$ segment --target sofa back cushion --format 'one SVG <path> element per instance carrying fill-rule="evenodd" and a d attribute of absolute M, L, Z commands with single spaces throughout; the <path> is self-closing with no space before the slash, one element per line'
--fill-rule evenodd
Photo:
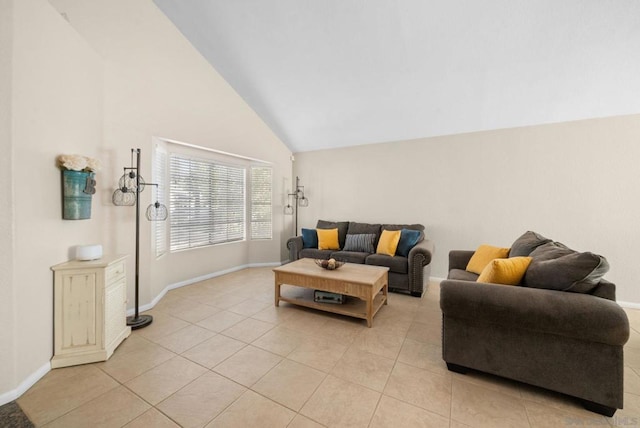
<path fill-rule="evenodd" d="M 552 240 L 547 238 L 532 231 L 528 231 L 515 240 L 511 247 L 509 254 L 509 257 L 529 256 L 536 248 L 547 243 L 552 242 Z"/>
<path fill-rule="evenodd" d="M 540 246 L 531 253 L 532 261 L 528 268 L 523 281 L 523 286 L 581 293 L 591 293 L 609 269 L 609 264 L 605 258 L 590 252 L 579 253 L 557 242 L 551 242 Z"/>
<path fill-rule="evenodd" d="M 332 221 L 318 220 L 316 227 L 318 229 L 331 229 L 338 228 L 338 240 L 340 248 L 343 248 L 345 244 L 347 231 L 349 226 L 349 222 L 338 222 Z"/>

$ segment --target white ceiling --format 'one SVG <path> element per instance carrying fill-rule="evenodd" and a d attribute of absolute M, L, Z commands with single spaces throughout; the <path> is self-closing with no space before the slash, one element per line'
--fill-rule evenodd
<path fill-rule="evenodd" d="M 241 0 L 153 0 L 157 5 L 293 152 L 399 140 L 616 115 L 640 113 L 640 0 Z"/>

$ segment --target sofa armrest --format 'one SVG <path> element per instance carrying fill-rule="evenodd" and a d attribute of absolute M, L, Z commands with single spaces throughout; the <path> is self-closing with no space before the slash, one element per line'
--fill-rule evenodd
<path fill-rule="evenodd" d="M 297 236 L 288 239 L 286 244 L 289 251 L 289 261 L 292 262 L 298 260 L 300 251 L 303 249 L 303 241 L 302 236 Z"/>
<path fill-rule="evenodd" d="M 414 296 L 422 296 L 424 289 L 424 283 L 429 280 L 430 272 L 430 265 L 435 249 L 433 241 L 426 239 L 424 239 L 413 247 L 408 254 L 408 291 Z"/>
<path fill-rule="evenodd" d="M 551 290 L 451 280 L 441 281 L 440 305 L 445 319 L 449 317 L 468 320 L 474 323 L 482 322 L 507 326 L 511 326 L 515 329 L 535 331 L 605 344 L 623 346 L 629 338 L 629 323 L 626 313 L 617 303 L 591 295 Z"/>
<path fill-rule="evenodd" d="M 408 255 L 409 270 L 411 270 L 412 265 L 419 265 L 423 267 L 430 264 L 434 251 L 434 244 L 432 240 L 424 239 L 414 246 L 410 251 Z"/>
<path fill-rule="evenodd" d="M 449 270 L 456 269 L 465 270 L 469 262 L 475 251 L 469 250 L 453 250 L 449 252 Z"/>

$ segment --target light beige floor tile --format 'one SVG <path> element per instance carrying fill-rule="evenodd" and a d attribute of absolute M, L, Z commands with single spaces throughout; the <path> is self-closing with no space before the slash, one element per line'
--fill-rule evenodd
<path fill-rule="evenodd" d="M 451 410 L 451 419 L 456 420 L 471 426 L 480 428 L 485 427 L 530 427 L 523 401 L 512 396 L 505 394 L 454 378 L 453 383 Z"/>
<path fill-rule="evenodd" d="M 640 349 L 634 348 L 624 347 L 624 361 L 625 365 L 629 366 L 639 371 L 640 371 Z"/>
<path fill-rule="evenodd" d="M 133 420 L 148 410 L 150 406 L 130 391 L 123 386 L 119 386 L 92 400 L 87 402 L 68 413 L 48 424 L 44 427 L 51 428 L 85 428 L 90 425 L 92 428 L 105 427 L 119 427 L 124 425 Z"/>
<path fill-rule="evenodd" d="M 373 320 L 373 325 L 376 330 L 381 330 L 388 334 L 404 338 L 408 332 L 412 324 L 412 320 L 406 320 L 398 319 L 395 317 L 379 317 L 376 315 Z"/>
<path fill-rule="evenodd" d="M 321 428 L 326 427 L 298 413 L 294 418 L 287 428 Z"/>
<path fill-rule="evenodd" d="M 227 309 L 237 305 L 244 301 L 248 299 L 246 296 L 241 296 L 231 293 L 227 293 L 217 297 L 213 303 L 213 305 L 222 309 Z"/>
<path fill-rule="evenodd" d="M 309 334 L 310 332 L 321 331 L 324 325 L 329 319 L 327 315 L 318 311 L 313 311 L 309 309 L 294 306 L 292 315 L 283 320 L 279 325 L 287 328 Z M 281 306 L 286 307 L 286 304 L 281 303 Z"/>
<path fill-rule="evenodd" d="M 287 358 L 296 361 L 325 372 L 329 372 L 347 349 L 347 345 L 340 344 L 326 339 L 321 339 L 305 338 L 305 340 L 287 356 Z"/>
<path fill-rule="evenodd" d="M 431 325 L 435 324 L 440 325 L 442 318 L 442 314 L 441 310 L 439 306 L 439 301 L 435 301 L 433 302 L 429 302 L 421 306 L 416 312 L 413 321 L 419 323 Z"/>
<path fill-rule="evenodd" d="M 624 393 L 624 409 L 619 409 L 612 418 L 608 418 L 610 425 L 618 427 L 633 427 L 640 426 L 640 396 L 628 393 Z"/>
<path fill-rule="evenodd" d="M 337 378 L 329 375 L 303 407 L 300 413 L 326 426 L 367 427 L 372 417 L 381 394 L 364 387 Z"/>
<path fill-rule="evenodd" d="M 285 359 L 270 371 L 255 384 L 253 385 L 252 389 L 276 402 L 296 411 L 300 409 L 324 379 L 327 375 L 322 372 L 298 363 Z"/>
<path fill-rule="evenodd" d="M 410 339 L 425 343 L 431 343 L 437 345 L 442 345 L 442 323 L 441 322 L 425 324 L 418 322 L 413 322 L 406 336 L 407 339 Z"/>
<path fill-rule="evenodd" d="M 189 325 L 189 323 L 183 320 L 168 314 L 161 311 L 148 311 L 143 314 L 154 316 L 151 324 L 144 328 L 135 330 L 134 334 L 138 334 L 151 341 L 155 341 Z"/>
<path fill-rule="evenodd" d="M 239 428 L 252 427 L 259 427 L 286 428 L 296 414 L 296 413 L 266 398 L 259 395 L 252 391 L 246 391 L 243 395 L 210 423 L 206 428 L 223 427 L 235 427 Z"/>
<path fill-rule="evenodd" d="M 451 376 L 460 380 L 467 382 L 499 392 L 513 396 L 517 398 L 522 398 L 522 388 L 523 384 L 519 382 L 485 373 L 470 370 L 467 374 L 462 374 L 449 372 Z"/>
<path fill-rule="evenodd" d="M 183 387 L 198 377 L 205 373 L 207 369 L 180 356 L 176 356 L 139 376 L 129 381 L 124 385 L 151 404 L 155 405 Z"/>
<path fill-rule="evenodd" d="M 246 318 L 245 316 L 237 314 L 224 310 L 217 313 L 198 322 L 197 325 L 206 328 L 215 332 L 220 332 L 240 322 Z"/>
<path fill-rule="evenodd" d="M 174 357 L 176 354 L 154 343 L 150 343 L 131 352 L 124 354 L 113 355 L 108 361 L 95 364 L 101 369 L 121 383 L 126 382 L 154 367 Z"/>
<path fill-rule="evenodd" d="M 384 394 L 408 403 L 436 413 L 446 418 L 450 418 L 451 396 L 451 377 L 441 375 L 401 363 L 397 362 L 393 369 L 386 386 L 384 390 Z"/>
<path fill-rule="evenodd" d="M 251 318 L 256 319 L 274 324 L 278 324 L 280 323 L 289 317 L 293 316 L 296 312 L 289 306 L 281 306 L 277 307 L 273 305 L 272 301 L 269 306 L 257 313 L 252 315 Z"/>
<path fill-rule="evenodd" d="M 212 420 L 244 392 L 245 388 L 215 373 L 208 372 L 183 388 L 156 406 L 161 411 L 183 427 L 202 427 Z"/>
<path fill-rule="evenodd" d="M 640 349 L 640 333 L 634 329 L 630 329 L 630 336 L 628 341 L 625 345 L 625 349 L 632 348 L 636 349 Z"/>
<path fill-rule="evenodd" d="M 384 357 L 359 350 L 355 348 L 350 348 L 335 365 L 331 374 L 339 378 L 361 385 L 382 393 L 388 378 L 394 366 L 395 361 Z"/>
<path fill-rule="evenodd" d="M 300 345 L 305 342 L 305 334 L 297 331 L 278 326 L 263 335 L 252 343 L 252 345 L 282 356 L 287 356 Z"/>
<path fill-rule="evenodd" d="M 449 419 L 442 416 L 411 405 L 390 397 L 383 395 L 370 425 L 370 428 L 384 428 L 391 427 L 414 428 L 440 428 L 449 426 Z"/>
<path fill-rule="evenodd" d="M 222 310 L 221 308 L 196 302 L 193 299 L 183 298 L 177 296 L 166 302 L 167 297 L 164 297 L 154 308 L 154 310 L 159 310 L 167 313 L 175 317 L 191 323 L 195 323 L 212 315 Z"/>
<path fill-rule="evenodd" d="M 351 346 L 361 350 L 395 360 L 399 353 L 405 337 L 392 334 L 388 334 L 384 329 L 372 328 L 363 331 L 356 337 Z"/>
<path fill-rule="evenodd" d="M 324 324 L 322 329 L 313 333 L 318 337 L 342 344 L 349 345 L 354 341 L 357 336 L 368 328 L 363 320 L 355 318 L 346 317 L 335 318 L 330 313 L 327 322 Z"/>
<path fill-rule="evenodd" d="M 126 428 L 179 428 L 179 426 L 153 407 L 123 427 Z"/>
<path fill-rule="evenodd" d="M 240 322 L 221 332 L 223 335 L 248 343 L 252 342 L 273 328 L 273 324 L 250 318 L 248 318 Z"/>
<path fill-rule="evenodd" d="M 540 428 L 568 426 L 607 426 L 608 424 L 605 417 L 592 412 L 585 411 L 584 413 L 579 415 L 571 412 L 564 411 L 541 404 L 525 400 L 523 400 L 526 410 L 528 416 L 528 420 L 532 428 Z"/>
<path fill-rule="evenodd" d="M 450 375 L 445 362 L 442 360 L 442 348 L 438 345 L 420 342 L 410 339 L 405 339 L 398 357 L 398 361 L 416 367 L 428 370 L 443 375 Z"/>
<path fill-rule="evenodd" d="M 256 314 L 270 306 L 272 304 L 261 300 L 250 298 L 243 301 L 236 305 L 232 306 L 227 309 L 228 311 L 236 313 L 247 316 L 251 316 Z"/>
<path fill-rule="evenodd" d="M 182 356 L 188 359 L 208 368 L 212 368 L 234 354 L 247 345 L 237 340 L 218 334 L 183 353 Z"/>
<path fill-rule="evenodd" d="M 73 367 L 54 369 L 48 373 L 17 400 L 18 403 L 28 417 L 35 425 L 40 426 L 57 418 L 86 402 L 118 386 L 117 382 L 93 365 L 81 365 Z"/>
<path fill-rule="evenodd" d="M 258 348 L 248 345 L 224 361 L 213 368 L 214 371 L 245 386 L 250 387 L 270 370 L 278 364 L 282 359 L 281 357 Z"/>
<path fill-rule="evenodd" d="M 180 354 L 214 336 L 216 333 L 208 329 L 195 325 L 188 325 L 188 326 L 175 332 L 161 338 L 156 341 L 156 343 L 173 352 Z"/>
<path fill-rule="evenodd" d="M 138 334 L 139 330 L 137 331 L 133 331 L 131 335 L 122 342 L 115 350 L 114 354 L 122 354 L 130 352 L 144 347 L 148 345 L 153 343 L 140 334 Z"/>
<path fill-rule="evenodd" d="M 552 391 L 526 384 L 520 383 L 519 388 L 521 397 L 526 400 L 531 401 L 564 411 L 580 415 L 588 411 L 584 409 L 582 404 L 579 399 Z"/>
<path fill-rule="evenodd" d="M 624 391 L 630 393 L 637 395 L 640 395 L 640 376 L 637 371 L 630 367 L 626 366 L 624 368 Z"/>

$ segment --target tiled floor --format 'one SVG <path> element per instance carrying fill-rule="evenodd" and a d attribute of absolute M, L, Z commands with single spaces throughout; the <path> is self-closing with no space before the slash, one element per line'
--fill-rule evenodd
<path fill-rule="evenodd" d="M 582 409 L 576 400 L 536 388 L 479 373 L 460 375 L 448 372 L 441 358 L 439 286 L 432 283 L 422 299 L 391 292 L 388 306 L 381 308 L 370 330 L 363 321 L 282 304 L 278 309 L 273 305 L 273 274 L 270 268 L 248 269 L 169 292 L 151 312 L 155 320 L 149 327 L 133 332 L 107 362 L 52 370 L 17 401 L 36 426 L 73 428 L 78 427 L 323 427 L 515 427 L 640 426 L 640 311 L 627 310 L 633 329 L 625 353 L 625 409 L 617 412 L 614 418 L 605 418 Z"/>

